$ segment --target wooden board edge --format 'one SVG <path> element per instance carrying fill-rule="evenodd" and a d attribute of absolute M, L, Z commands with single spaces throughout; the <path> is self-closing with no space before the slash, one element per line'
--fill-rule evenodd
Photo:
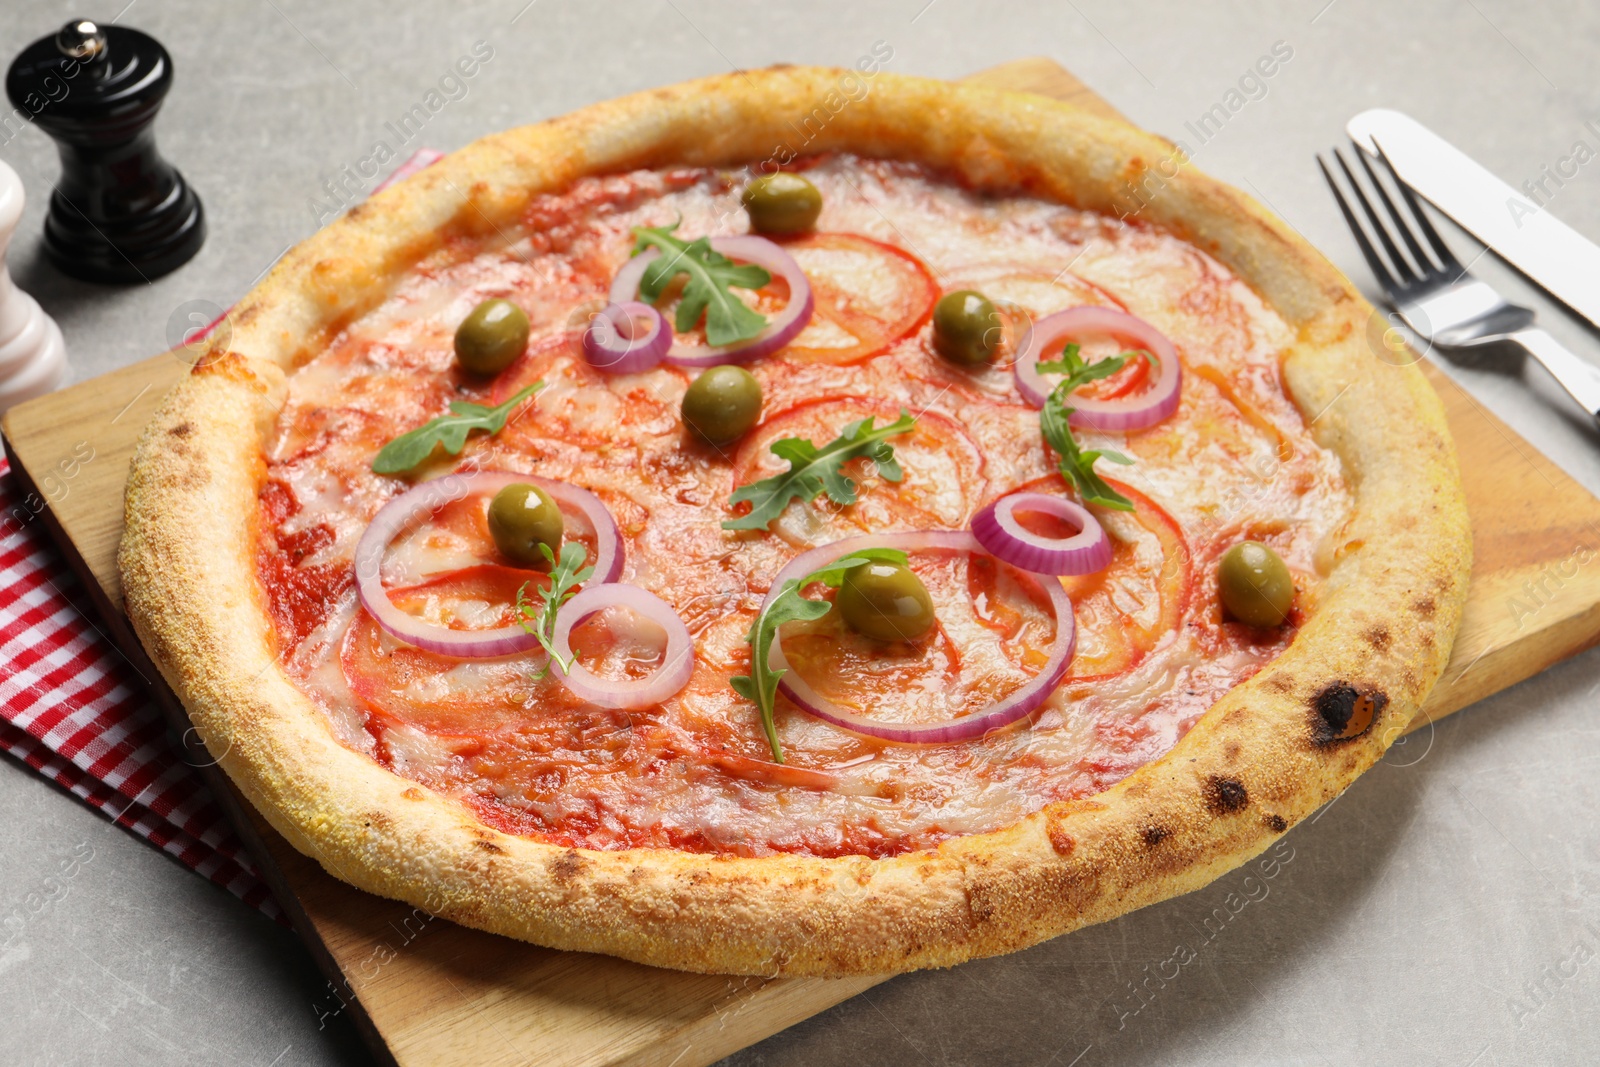
<path fill-rule="evenodd" d="M 233 829 L 320 971 L 336 988 L 346 985 L 344 975 L 283 872 L 265 834 L 273 834 L 239 792 L 206 747 L 182 705 L 144 649 L 125 614 L 111 601 L 51 508 L 41 510 L 39 519 L 54 544 L 73 547 L 61 553 L 93 606 L 91 611 L 72 605 L 145 682 L 182 754 L 185 762 L 199 774 Z M 367 1011 L 353 993 L 347 1002 L 353 1009 L 351 1019 L 382 1067 L 399 1067 Z M 0 422 L 0 445 L 20 488 L 36 495 L 39 491 L 26 464 L 21 462 L 10 439 L 8 422 Z M 105 628 L 93 622 L 97 614 Z M 283 849 L 291 848 L 287 842 L 279 842 Z"/>
<path fill-rule="evenodd" d="M 599 1067 L 705 1067 L 841 1003 L 896 976 L 884 975 L 833 979 L 804 979 L 792 980 L 806 983 L 805 992 L 797 995 L 786 992 L 748 998 L 736 1011 L 725 1015 L 709 1015 L 690 1024 L 649 1048 L 608 1061 Z M 785 981 L 779 980 L 762 988 L 763 993 Z"/>

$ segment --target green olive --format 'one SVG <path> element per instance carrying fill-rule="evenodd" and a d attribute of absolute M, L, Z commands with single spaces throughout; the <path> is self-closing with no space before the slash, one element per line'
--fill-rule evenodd
<path fill-rule="evenodd" d="M 752 229 L 760 233 L 786 235 L 803 233 L 813 229 L 822 207 L 822 197 L 816 187 L 804 177 L 789 172 L 777 172 L 754 179 L 747 184 L 741 196 L 741 201 L 749 216 Z"/>
<path fill-rule="evenodd" d="M 1259 542 L 1245 541 L 1231 547 L 1223 556 L 1218 569 L 1219 588 L 1222 604 L 1231 617 L 1248 625 L 1259 627 L 1276 627 L 1285 621 L 1294 599 L 1295 589 L 1292 577 L 1285 563 L 1273 549 Z"/>
<path fill-rule="evenodd" d="M 834 602 L 844 622 L 857 632 L 879 641 L 912 640 L 926 633 L 935 620 L 930 596 L 923 582 L 905 566 L 881 561 L 858 565 L 846 573 Z"/>
<path fill-rule="evenodd" d="M 496 544 L 502 554 L 516 563 L 526 566 L 541 566 L 548 562 L 540 550 L 540 545 L 546 545 L 553 554 L 558 554 L 564 530 L 564 520 L 557 504 L 545 491 L 531 484 L 514 483 L 498 491 L 488 507 L 488 526 Z"/>
<path fill-rule="evenodd" d="M 944 295 L 935 306 L 932 319 L 934 348 L 944 358 L 956 364 L 972 366 L 988 362 L 998 347 L 1002 334 L 1000 317 L 993 303 L 980 293 L 970 290 L 957 290 Z"/>
<path fill-rule="evenodd" d="M 685 423 L 705 440 L 716 446 L 729 444 L 748 432 L 759 419 L 763 400 L 761 386 L 754 376 L 740 366 L 722 365 L 705 370 L 688 388 L 682 401 L 682 412 Z"/>
<path fill-rule="evenodd" d="M 502 299 L 492 299 L 480 303 L 460 324 L 455 334 L 454 345 L 457 358 L 462 367 L 476 375 L 497 375 L 513 362 L 526 349 L 529 333 L 529 320 L 524 311 L 512 302 Z"/>

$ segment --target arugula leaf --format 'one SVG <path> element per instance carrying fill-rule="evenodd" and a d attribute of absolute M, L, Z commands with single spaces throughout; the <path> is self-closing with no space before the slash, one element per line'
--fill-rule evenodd
<path fill-rule="evenodd" d="M 492 435 L 503 428 L 511 410 L 544 386 L 542 380 L 533 383 L 515 394 L 500 405 L 491 407 L 465 401 L 453 401 L 448 405 L 452 414 L 439 417 L 388 442 L 372 460 L 372 469 L 378 474 L 393 474 L 408 471 L 425 461 L 433 452 L 436 446 L 441 446 L 451 455 L 460 454 L 470 431 L 483 430 Z"/>
<path fill-rule="evenodd" d="M 708 345 L 722 346 L 753 338 L 766 326 L 768 320 L 730 291 L 734 287 L 757 290 L 772 280 L 769 271 L 753 264 L 738 264 L 712 249 L 709 236 L 689 242 L 673 235 L 679 223 L 663 228 L 636 227 L 632 231 L 637 241 L 634 255 L 656 246 L 663 253 L 646 267 L 640 285 L 640 300 L 653 304 L 678 274 L 689 276 L 676 311 L 675 328 L 679 334 L 692 330 L 704 312 Z"/>
<path fill-rule="evenodd" d="M 842 472 L 842 465 L 850 459 L 865 457 L 874 462 L 880 475 L 889 482 L 899 482 L 904 475 L 886 438 L 910 432 L 916 420 L 903 408 L 897 421 L 875 428 L 873 416 L 849 423 L 839 437 L 820 448 L 805 438 L 783 438 L 770 445 L 771 452 L 790 463 L 790 470 L 736 489 L 729 503 L 751 502 L 752 508 L 748 514 L 722 523 L 722 528 L 730 530 L 763 529 L 781 514 L 792 500 L 810 501 L 823 491 L 837 504 L 846 505 L 857 502 L 856 483 Z"/>
<path fill-rule="evenodd" d="M 1132 502 L 1114 490 L 1092 469 L 1095 461 L 1102 458 L 1126 466 L 1134 461 L 1114 450 L 1095 450 L 1081 451 L 1068 423 L 1073 410 L 1065 402 L 1070 392 L 1064 382 L 1049 395 L 1041 412 L 1041 429 L 1048 445 L 1060 455 L 1059 471 L 1077 490 L 1085 503 L 1116 510 L 1133 511 Z"/>
<path fill-rule="evenodd" d="M 520 625 L 537 639 L 551 661 L 559 665 L 563 674 L 570 671 L 572 659 L 562 660 L 555 652 L 553 646 L 553 632 L 559 610 L 574 594 L 576 586 L 590 579 L 595 571 L 593 566 L 583 567 L 588 552 L 581 544 L 569 540 L 562 545 L 559 561 L 547 544 L 539 543 L 539 551 L 553 566 L 548 587 L 541 592 L 541 602 L 537 605 L 525 595 L 530 583 L 524 583 L 517 591 L 516 608 L 523 617 L 518 620 Z M 535 680 L 542 679 L 549 669 L 549 663 L 535 675 Z"/>
<path fill-rule="evenodd" d="M 1109 377 L 1124 367 L 1129 360 L 1138 356 L 1152 357 L 1144 351 L 1127 352 L 1092 363 L 1086 363 L 1080 356 L 1081 347 L 1075 343 L 1069 343 L 1064 347 L 1061 359 L 1054 361 L 1040 361 L 1036 368 L 1042 373 L 1063 373 L 1069 376 L 1059 385 L 1066 386 L 1068 393 L 1089 382 Z"/>
<path fill-rule="evenodd" d="M 801 590 L 816 582 L 838 589 L 850 569 L 871 562 L 885 562 L 906 565 L 907 557 L 903 551 L 884 548 L 866 548 L 849 553 L 801 578 L 789 580 L 758 616 L 745 638 L 751 647 L 751 675 L 730 677 L 730 684 L 739 695 L 755 703 L 760 711 L 763 727 L 776 764 L 784 762 L 776 731 L 774 712 L 779 679 L 786 671 L 772 669 L 769 662 L 771 648 L 779 627 L 787 622 L 816 620 L 826 615 L 833 605 L 829 601 L 808 599 L 800 595 Z"/>
<path fill-rule="evenodd" d="M 1070 428 L 1069 419 L 1075 409 L 1066 404 L 1072 392 L 1083 384 L 1108 377 L 1121 369 L 1132 358 L 1149 353 L 1127 352 L 1093 363 L 1087 363 L 1079 356 L 1080 348 L 1077 344 L 1066 344 L 1060 361 L 1040 361 L 1038 370 L 1048 373 L 1064 373 L 1068 376 L 1058 384 L 1047 398 L 1040 415 L 1041 429 L 1047 443 L 1060 456 L 1059 467 L 1061 473 L 1075 488 L 1086 503 L 1116 510 L 1133 511 L 1132 502 L 1114 490 L 1093 470 L 1094 463 L 1101 458 L 1123 465 L 1130 465 L 1133 461 L 1121 453 L 1110 450 L 1081 450 Z"/>

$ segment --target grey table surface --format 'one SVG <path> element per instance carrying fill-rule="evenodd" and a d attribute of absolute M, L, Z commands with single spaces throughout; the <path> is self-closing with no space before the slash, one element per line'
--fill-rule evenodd
<path fill-rule="evenodd" d="M 78 380 L 162 351 L 185 304 L 233 302 L 285 249 L 313 232 L 330 203 L 322 181 L 355 162 L 480 39 L 495 56 L 427 125 L 423 141 L 440 149 L 626 92 L 730 69 L 786 61 L 848 65 L 881 40 L 894 49 L 888 70 L 952 78 L 1032 53 L 1056 58 L 1141 125 L 1188 141 L 1198 166 L 1255 194 L 1371 292 L 1371 281 L 1311 163 L 1356 111 L 1379 104 L 1409 111 L 1517 186 L 1587 149 L 1548 207 L 1583 234 L 1600 236 L 1600 88 L 1600 5 L 1589 2 L 1311 0 L 1174 6 L 1085 0 L 1023 6 L 950 0 L 762 5 L 673 0 L 589 6 L 548 0 L 421 4 L 300 0 L 118 0 L 102 5 L 3 0 L 0 30 L 6 56 L 75 15 L 121 20 L 158 36 L 174 55 L 178 81 L 157 126 L 162 146 L 205 198 L 211 237 L 194 262 L 151 285 L 116 289 L 77 284 L 54 273 L 37 254 L 45 199 L 58 167 L 51 144 L 32 129 L 0 143 L 31 199 L 9 259 L 16 277 L 62 324 Z M 1046 1064 L 1568 1064 L 1600 1061 L 1600 795 L 1595 708 L 1600 654 L 1584 654 L 1407 740 L 1334 804 L 1287 836 L 1272 866 L 1236 871 L 1206 889 L 1010 957 L 897 978 L 729 1059 L 745 1067 L 836 1062 Z M 317 1025 L 322 981 L 297 939 L 9 760 L 0 765 L 0 916 L 28 916 L 0 957 L 0 1063 L 360 1064 L 369 1060 L 346 1024 Z M 1537 371 L 1497 362 L 1446 370 L 1590 489 L 1600 491 L 1600 438 Z M 1279 41 L 1293 56 L 1203 145 L 1185 131 Z M 1599 362 L 1600 339 L 1486 255 L 1476 269 L 1540 310 L 1552 333 Z M 51 883 L 61 858 L 76 855 L 75 876 Z M 1478 248 L 1451 232 L 1464 262 Z"/>

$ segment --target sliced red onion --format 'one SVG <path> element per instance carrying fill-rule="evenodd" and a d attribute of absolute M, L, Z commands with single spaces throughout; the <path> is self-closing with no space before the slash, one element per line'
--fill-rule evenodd
<path fill-rule="evenodd" d="M 1111 561 L 1112 549 L 1109 539 L 1096 518 L 1080 504 L 1063 498 L 1040 493 L 1025 492 L 1007 495 L 985 507 L 972 519 L 971 532 L 981 546 L 997 558 L 1025 571 L 1058 576 L 1084 575 L 1104 569 Z M 1028 530 L 1015 518 L 1018 511 L 1052 515 L 1077 526 L 1078 532 L 1067 538 L 1046 537 Z"/>
<path fill-rule="evenodd" d="M 753 263 L 784 279 L 790 291 L 789 301 L 754 338 L 732 345 L 719 347 L 691 346 L 675 341 L 662 359 L 667 363 L 689 368 L 701 368 L 724 364 L 748 362 L 777 351 L 799 334 L 810 320 L 814 309 L 814 298 L 810 285 L 798 263 L 778 245 L 766 238 L 746 235 L 711 238 L 711 248 L 731 259 Z M 641 278 L 650 262 L 661 254 L 653 248 L 631 258 L 618 272 L 612 283 L 609 298 L 613 304 L 638 301 Z"/>
<path fill-rule="evenodd" d="M 556 657 L 572 666 L 563 673 L 563 680 L 573 694 L 590 703 L 609 709 L 635 709 L 655 706 L 679 692 L 688 682 L 694 670 L 694 649 L 689 630 L 671 606 L 653 594 L 637 586 L 621 583 L 587 586 L 561 607 L 551 639 Z M 596 612 L 612 606 L 624 608 L 662 627 L 668 637 L 660 666 L 645 679 L 604 680 L 574 660 L 569 638 L 574 627 Z"/>
<path fill-rule="evenodd" d="M 1056 632 L 1045 665 L 1032 680 L 982 711 L 941 722 L 918 724 L 886 723 L 843 708 L 821 696 L 792 669 L 783 652 L 780 633 L 773 637 L 768 665 L 783 672 L 778 687 L 796 706 L 820 719 L 853 732 L 893 742 L 909 744 L 940 744 L 977 739 L 1028 716 L 1050 696 L 1067 672 L 1075 650 L 1075 628 L 1071 602 L 1060 582 L 1050 579 L 1039 583 L 1051 601 L 1056 617 Z M 852 537 L 813 549 L 797 557 L 775 577 L 766 600 L 773 600 L 791 578 L 797 580 L 858 548 L 877 547 L 898 549 L 908 553 L 927 550 L 945 550 L 972 553 L 984 551 L 975 538 L 967 531 L 923 531 L 908 533 Z"/>
<path fill-rule="evenodd" d="M 397 638 L 426 651 L 463 658 L 491 658 L 539 648 L 538 640 L 519 624 L 485 630 L 455 629 L 430 623 L 395 606 L 380 580 L 382 560 L 389 543 L 418 516 L 476 492 L 493 493 L 510 484 L 533 484 L 548 493 L 565 512 L 578 512 L 590 524 L 596 541 L 595 570 L 590 586 L 613 582 L 620 575 L 623 564 L 622 542 L 614 520 L 595 494 L 570 484 L 530 475 L 499 471 L 457 473 L 422 483 L 396 497 L 378 511 L 357 544 L 354 559 L 357 590 L 362 605 L 382 629 Z"/>
<path fill-rule="evenodd" d="M 582 350 L 587 362 L 597 369 L 618 374 L 637 373 L 653 369 L 672 346 L 673 336 L 665 317 L 653 306 L 634 300 L 608 305 L 595 315 L 582 337 Z"/>
<path fill-rule="evenodd" d="M 1024 399 L 1034 407 L 1042 407 L 1052 387 L 1036 368 L 1044 351 L 1053 351 L 1059 342 L 1074 336 L 1105 334 L 1139 345 L 1156 359 L 1159 371 L 1151 388 L 1131 396 L 1103 400 L 1074 395 L 1069 404 L 1075 409 L 1069 420 L 1072 426 L 1104 431 L 1121 432 L 1143 429 L 1161 422 L 1175 412 L 1180 401 L 1181 369 L 1176 349 L 1168 339 L 1147 322 L 1125 312 L 1099 306 L 1080 306 L 1054 313 L 1033 324 L 1019 342 L 1013 370 L 1015 381 Z"/>

